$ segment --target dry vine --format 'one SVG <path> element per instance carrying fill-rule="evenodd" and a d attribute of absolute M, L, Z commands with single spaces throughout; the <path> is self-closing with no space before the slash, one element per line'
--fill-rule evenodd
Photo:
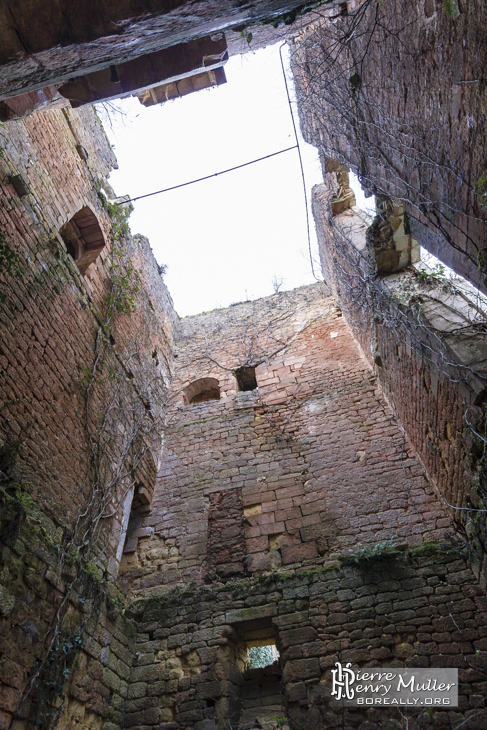
<path fill-rule="evenodd" d="M 300 322 L 298 314 L 291 306 L 277 307 L 277 303 L 269 310 L 269 317 L 260 315 L 256 317 L 253 309 L 243 314 L 239 311 L 226 311 L 222 322 L 217 316 L 211 322 L 203 322 L 202 327 L 190 334 L 189 339 L 192 345 L 197 337 L 201 346 L 195 350 L 191 348 L 188 354 L 191 368 L 213 368 L 236 377 L 238 370 L 242 368 L 255 367 L 270 362 L 279 355 L 284 353 L 300 335 L 315 324 L 322 315 L 317 315 Z M 285 404 L 268 404 L 260 389 L 256 391 L 256 400 L 252 403 L 257 412 L 266 415 L 270 428 L 275 432 L 278 441 L 290 441 L 290 427 L 295 416 L 309 398 L 318 393 L 319 387 L 310 391 L 296 384 L 291 395 L 287 394 Z M 187 358 L 182 350 L 181 359 Z"/>
<path fill-rule="evenodd" d="M 125 216 L 122 211 L 114 221 L 114 240 L 110 255 L 110 289 L 105 304 L 105 313 L 96 333 L 92 366 L 85 368 L 80 382 L 85 402 L 84 421 L 87 449 L 86 472 L 78 487 L 80 493 L 87 496 L 87 501 L 78 510 L 72 530 L 65 533 L 64 545 L 59 554 L 59 571 L 69 576 L 63 596 L 44 637 L 45 654 L 22 692 L 20 705 L 31 699 L 30 718 L 36 727 L 54 729 L 62 712 L 75 658 L 97 620 L 104 598 L 102 579 L 107 577 L 107 565 L 120 538 L 120 513 L 128 497 L 133 495 L 146 461 L 152 459 L 151 452 L 162 431 L 167 389 L 162 374 L 154 369 L 149 353 L 153 340 L 150 318 L 146 318 L 133 339 L 120 352 L 114 349 L 114 322 L 135 313 L 141 283 L 140 274 L 132 262 L 132 248 Z"/>
<path fill-rule="evenodd" d="M 474 271 L 479 263 L 486 218 L 476 184 L 484 172 L 485 159 L 477 152 L 476 127 L 473 121 L 467 133 L 454 140 L 445 133 L 444 106 L 441 101 L 441 81 L 452 77 L 451 59 L 443 48 L 441 36 L 428 35 L 428 20 L 417 7 L 403 13 L 403 6 L 391 0 L 382 3 L 366 0 L 349 14 L 334 22 L 321 20 L 308 28 L 295 39 L 293 63 L 300 112 L 305 135 L 326 156 L 339 160 L 357 172 L 364 188 L 378 195 L 387 195 L 405 203 L 412 217 L 435 232 L 461 258 L 467 259 L 466 267 Z M 485 84 L 485 69 L 479 66 L 477 79 L 452 79 L 452 84 L 470 94 L 470 117 L 481 119 L 482 111 L 472 89 L 480 94 Z M 450 17 L 438 9 L 437 32 L 456 39 Z M 431 101 L 419 113 L 411 100 L 415 89 L 422 89 L 425 83 L 424 96 Z M 478 23 L 477 40 L 482 48 L 483 31 Z M 432 53 L 439 70 L 426 61 Z M 424 76 L 431 67 L 435 69 L 427 83 Z M 402 75 L 402 66 L 407 66 L 409 76 Z"/>

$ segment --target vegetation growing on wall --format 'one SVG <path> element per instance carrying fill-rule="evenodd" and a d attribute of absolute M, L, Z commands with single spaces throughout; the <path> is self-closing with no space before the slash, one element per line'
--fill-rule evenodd
<path fill-rule="evenodd" d="M 30 723 L 43 730 L 55 728 L 62 713 L 75 659 L 98 622 L 101 609 L 105 601 L 105 583 L 108 577 L 107 566 L 121 537 L 119 524 L 121 507 L 147 469 L 146 461 L 150 459 L 151 438 L 161 432 L 165 385 L 152 368 L 152 358 L 144 356 L 151 351 L 151 324 L 147 317 L 134 338 L 116 342 L 125 317 L 136 315 L 141 289 L 141 276 L 133 261 L 133 250 L 127 222 L 128 210 L 107 203 L 113 222 L 113 241 L 108 260 L 110 275 L 108 292 L 99 312 L 99 324 L 94 338 L 92 363 L 85 367 L 78 384 L 85 398 L 84 423 L 87 446 L 87 462 L 85 474 L 80 472 L 78 490 L 88 498 L 78 511 L 72 529 L 66 529 L 62 538 L 54 538 L 42 529 L 43 518 L 34 501 L 22 488 L 22 481 L 15 476 L 21 443 L 13 442 L 2 447 L 0 455 L 0 497 L 4 506 L 3 517 L 9 519 L 1 537 L 14 542 L 25 523 L 29 531 L 38 524 L 40 538 L 54 554 L 59 583 L 64 585 L 61 600 L 54 610 L 42 641 L 44 652 L 22 692 L 21 702 L 24 714 L 28 706 Z"/>
<path fill-rule="evenodd" d="M 6 276 L 22 276 L 22 271 L 20 267 L 20 258 L 17 252 L 14 251 L 8 242 L 6 234 L 4 230 L 0 229 L 0 275 L 3 279 Z M 0 302 L 5 302 L 7 297 L 5 291 L 0 286 Z"/>
<path fill-rule="evenodd" d="M 485 174 L 479 180 L 478 172 L 483 171 L 482 148 L 472 164 L 464 162 L 475 144 L 452 144 L 444 123 L 450 95 L 437 87 L 446 78 L 455 77 L 450 94 L 466 92 L 467 85 L 476 91 L 469 98 L 469 115 L 464 117 L 465 110 L 458 114 L 457 125 L 474 129 L 484 123 L 482 70 L 477 59 L 468 56 L 468 49 L 476 46 L 471 34 L 465 52 L 455 56 L 455 71 L 451 65 L 454 59 L 438 49 L 449 45 L 460 47 L 460 21 L 484 40 L 479 21 L 466 19 L 471 9 L 466 9 L 461 18 L 457 0 L 443 0 L 444 13 L 426 12 L 418 7 L 410 17 L 401 3 L 366 0 L 335 22 L 318 21 L 307 28 L 295 39 L 293 61 L 301 120 L 306 139 L 320 147 L 324 155 L 350 167 L 357 174 L 364 189 L 379 196 L 391 196 L 407 205 L 411 217 L 429 229 L 455 251 L 455 258 L 465 261 L 465 268 L 476 267 L 482 221 L 485 230 Z M 416 76 L 424 71 L 430 77 L 429 84 L 422 92 L 426 106 L 413 116 L 409 112 L 412 97 L 420 104 L 414 91 L 422 87 Z M 397 78 L 389 79 L 387 70 L 391 67 L 399 69 Z M 425 61 L 436 54 L 435 61 Z M 449 18 L 459 18 L 454 24 Z"/>

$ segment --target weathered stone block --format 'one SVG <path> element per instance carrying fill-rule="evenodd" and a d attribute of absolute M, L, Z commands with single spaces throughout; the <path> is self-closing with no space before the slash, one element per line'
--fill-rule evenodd
<path fill-rule="evenodd" d="M 263 618 L 272 617 L 277 615 L 277 605 L 262 605 L 260 606 L 231 610 L 226 612 L 225 617 L 226 622 L 230 624 L 234 624 L 261 619 Z"/>
<path fill-rule="evenodd" d="M 283 649 L 287 648 L 294 645 L 301 645 L 313 641 L 317 636 L 317 632 L 315 629 L 308 627 L 303 627 L 297 629 L 281 632 L 280 637 L 280 642 Z"/>
<path fill-rule="evenodd" d="M 0 585 L 0 614 L 5 617 L 8 617 L 12 612 L 15 605 L 15 596 L 8 592 L 5 587 Z"/>
<path fill-rule="evenodd" d="M 284 669 L 284 677 L 286 682 L 296 682 L 321 677 L 319 660 L 316 658 L 309 658 L 307 659 L 299 659 L 286 662 Z"/>
<path fill-rule="evenodd" d="M 317 557 L 318 553 L 316 543 L 313 542 L 309 543 L 304 543 L 300 545 L 295 545 L 282 548 L 282 559 L 283 565 L 286 565 L 299 562 Z"/>

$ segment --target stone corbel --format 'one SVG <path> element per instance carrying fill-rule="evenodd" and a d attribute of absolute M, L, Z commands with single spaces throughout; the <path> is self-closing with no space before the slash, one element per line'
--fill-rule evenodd
<path fill-rule="evenodd" d="M 356 201 L 355 196 L 349 184 L 349 169 L 340 163 L 330 158 L 324 158 L 324 169 L 325 173 L 336 173 L 338 191 L 331 201 L 332 215 L 338 215 L 348 209 L 356 205 Z"/>
<path fill-rule="evenodd" d="M 387 197 L 381 195 L 377 200 L 377 214 L 371 226 L 367 229 L 366 236 L 368 250 L 376 264 L 377 272 L 381 274 L 390 274 L 395 273 L 420 260 L 420 247 L 417 241 L 411 236 L 407 215 L 402 204 Z"/>

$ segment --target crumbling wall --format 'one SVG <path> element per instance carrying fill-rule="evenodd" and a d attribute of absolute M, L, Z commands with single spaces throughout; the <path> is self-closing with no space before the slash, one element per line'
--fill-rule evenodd
<path fill-rule="evenodd" d="M 216 0 L 201 0 L 195 3 L 180 0 L 164 3 L 159 0 L 140 2 L 135 6 L 128 0 L 112 3 L 101 0 L 90 0 L 82 5 L 64 2 L 30 0 L 20 6 L 9 1 L 4 3 L 0 9 L 0 74 L 1 78 L 0 99 L 7 99 L 13 96 L 55 85 L 73 78 L 204 36 L 233 30 L 233 45 L 237 53 L 242 51 L 240 32 L 244 31 L 244 37 L 252 26 L 268 25 L 265 35 L 268 43 L 273 31 L 273 26 L 290 26 L 295 20 L 316 7 L 317 3 L 299 3 L 294 0 L 256 0 L 243 4 L 237 0 L 227 1 L 224 5 Z M 338 4 L 331 0 L 323 4 L 333 8 Z M 276 40 L 282 39 L 282 32 L 277 31 Z M 262 34 L 262 29 L 258 28 L 257 37 Z"/>
<path fill-rule="evenodd" d="M 111 191 L 105 180 L 115 163 L 111 147 L 92 108 L 80 112 L 50 111 L 1 128 L 0 176 L 2 201 L 0 220 L 2 249 L 13 263 L 9 270 L 4 264 L 1 279 L 0 353 L 2 400 L 0 405 L 1 623 L 2 676 L 0 726 L 7 729 L 17 711 L 14 727 L 47 727 L 56 714 L 62 717 L 62 726 L 99 727 L 109 720 L 119 727 L 117 715 L 126 692 L 134 630 L 122 617 L 123 596 L 108 585 L 116 575 L 134 490 L 152 492 L 161 448 L 162 414 L 171 374 L 172 340 L 177 318 L 146 239 L 129 236 L 125 209 L 107 201 Z M 80 246 L 103 245 L 95 260 L 82 274 L 62 232 L 69 221 L 79 221 Z"/>
<path fill-rule="evenodd" d="M 349 549 L 388 540 L 415 543 L 443 538 L 451 525 L 378 390 L 366 364 L 359 355 L 346 323 L 321 284 L 315 285 L 183 320 L 165 434 L 165 450 L 150 512 L 133 524 L 135 538 L 122 565 L 122 582 L 134 593 L 160 592 L 163 584 L 225 580 L 270 570 L 290 570 L 327 563 Z M 186 388 L 203 377 L 219 382 L 221 399 L 185 404 L 182 396 Z M 254 365 L 258 389 L 237 392 L 238 368 Z"/>
<path fill-rule="evenodd" d="M 112 730 L 121 725 L 123 704 L 126 698 L 135 645 L 135 630 L 132 622 L 123 617 L 124 596 L 114 586 L 101 583 L 93 564 L 83 563 L 79 557 L 71 553 L 64 560 L 62 554 L 62 530 L 25 497 L 20 501 L 2 494 L 0 516 L 1 551 L 0 620 L 0 641 L 2 656 L 0 667 L 0 727 L 4 730 L 11 728 L 42 728 L 56 725 L 60 728 L 105 728 Z"/>
<path fill-rule="evenodd" d="M 78 508 L 79 499 L 75 497 L 83 471 L 81 454 L 85 448 L 83 429 L 84 394 L 95 355 L 97 332 L 106 319 L 112 284 L 113 264 L 121 266 L 124 245 L 133 261 L 135 288 L 132 317 L 117 309 L 111 314 L 113 347 L 111 357 L 124 363 L 143 319 L 150 319 L 144 353 L 156 375 L 168 381 L 175 314 L 146 240 L 139 238 L 127 243 L 121 237 L 122 219 L 112 219 L 102 189 L 107 175 L 115 163 L 112 152 L 94 111 L 46 112 L 42 117 L 43 125 L 35 118 L 8 124 L 2 132 L 3 156 L 1 160 L 3 204 L 0 225 L 8 245 L 18 254 L 20 274 L 5 275 L 1 284 L 4 294 L 2 324 L 3 388 L 2 431 L 4 438 L 22 440 L 22 478 L 24 485 L 31 483 L 30 493 L 55 517 L 63 509 L 66 518 Z M 84 276 L 80 274 L 59 233 L 65 223 L 85 205 L 96 214 L 106 241 L 105 247 Z M 21 176 L 29 186 L 27 194 L 19 196 L 11 183 L 12 176 Z M 88 154 L 86 161 L 80 157 L 77 148 L 81 144 Z M 156 348 L 161 356 L 157 367 L 152 356 Z M 143 269 L 144 283 L 140 286 L 137 272 Z M 116 257 L 114 261 L 112 242 L 115 237 Z"/>
<path fill-rule="evenodd" d="M 271 573 L 221 585 L 173 591 L 162 597 L 138 600 L 132 608 L 139 627 L 136 663 L 130 675 L 135 698 L 125 703 L 125 723 L 142 728 L 160 727 L 166 730 L 204 730 L 238 728 L 242 701 L 255 681 L 263 685 L 270 679 L 265 669 L 245 673 L 239 660 L 246 641 L 259 628 L 274 636 L 280 655 L 281 687 L 285 716 L 293 729 L 353 728 L 406 727 L 406 718 L 396 709 L 347 709 L 331 697 L 331 670 L 337 661 L 362 666 L 459 667 L 460 703 L 457 709 L 408 712 L 407 722 L 420 722 L 418 726 L 454 728 L 471 717 L 472 727 L 482 727 L 486 720 L 483 695 L 486 600 L 466 564 L 454 546 L 440 543 L 421 546 L 391 554 L 377 552 L 374 558 L 359 550 L 345 562 L 298 573 Z"/>
<path fill-rule="evenodd" d="M 397 0 L 382 4 L 370 0 L 334 23 L 320 22 L 306 29 L 294 39 L 293 62 L 303 134 L 325 156 L 351 167 L 368 191 L 389 196 L 403 203 L 409 215 L 413 234 L 433 254 L 477 286 L 486 288 L 478 269 L 478 254 L 485 247 L 486 215 L 476 194 L 476 185 L 485 173 L 487 162 L 482 133 L 486 122 L 487 68 L 484 55 L 478 52 L 486 43 L 486 8 L 483 2 L 445 4 L 438 0 L 422 0 L 413 4 Z"/>
<path fill-rule="evenodd" d="M 482 511 L 485 507 L 485 488 L 483 443 L 485 425 L 484 398 L 486 378 L 485 313 L 476 298 L 473 288 L 470 292 L 464 283 L 434 274 L 430 276 L 410 268 L 390 276 L 378 276 L 373 246 L 367 244 L 371 219 L 355 207 L 337 215 L 333 214 L 332 201 L 338 187 L 334 172 L 325 175 L 325 183 L 314 188 L 313 207 L 318 233 L 323 271 L 364 353 L 377 375 L 382 388 L 401 425 L 405 430 L 457 527 L 467 534 L 473 549 L 471 556 L 475 569 L 485 582 L 486 558 L 486 539 Z"/>
<path fill-rule="evenodd" d="M 335 709 L 330 692 L 330 671 L 336 661 L 387 666 L 454 666 L 460 669 L 463 696 L 458 710 L 433 714 L 444 727 L 454 727 L 475 714 L 484 658 L 478 627 L 482 627 L 483 594 L 468 564 L 468 552 L 454 537 L 453 525 L 386 403 L 366 362 L 362 359 L 346 322 L 322 283 L 183 320 L 176 353 L 177 365 L 169 408 L 164 456 L 150 512 L 134 524 L 133 540 L 122 564 L 121 583 L 136 597 L 131 609 L 139 626 L 137 656 L 131 678 L 138 697 L 125 703 L 126 722 L 139 726 L 203 730 L 250 727 L 248 696 L 265 698 L 270 680 L 265 670 L 246 671 L 246 649 L 254 640 L 275 641 L 280 654 L 278 677 L 271 681 L 281 683 L 284 715 L 292 728 L 378 727 L 395 719 L 401 728 L 401 713 Z M 457 442 L 449 457 L 456 475 L 468 457 Z M 337 269 L 348 265 L 332 248 L 327 254 Z M 331 284 L 339 297 L 343 282 L 336 276 Z M 370 346 L 373 319 L 361 342 Z M 254 366 L 257 388 L 251 389 L 250 372 Z M 269 721 L 262 702 L 258 721 Z M 358 321 L 368 318 L 356 311 Z"/>
<path fill-rule="evenodd" d="M 424 726 L 484 725 L 485 603 L 454 530 L 453 516 L 435 493 L 427 472 L 451 505 L 481 504 L 482 494 L 469 488 L 476 458 L 482 466 L 483 438 L 460 428 L 464 407 L 475 402 L 482 427 L 482 343 L 444 328 L 445 353 L 454 353 L 463 389 L 430 356 L 435 333 L 416 317 L 420 303 L 429 322 L 444 319 L 445 302 L 410 286 L 411 272 L 380 281 L 368 247 L 354 245 L 361 231 L 347 232 L 347 196 L 335 200 L 335 231 L 324 208 L 322 261 L 347 321 L 323 284 L 186 319 L 177 345 L 177 373 L 171 385 L 176 317 L 145 238 L 128 236 L 125 208 L 111 202 L 105 178 L 115 161 L 93 112 L 52 111 L 1 130 L 2 239 L 19 258 L 2 281 L 1 363 L 5 400 L 1 405 L 1 613 L 0 728 L 49 727 L 110 730 L 125 726 L 166 730 L 229 730 L 247 722 L 248 698 L 272 673 L 272 699 L 280 681 L 284 711 L 291 728 L 375 727 L 408 722 L 401 714 L 333 708 L 328 673 L 336 661 L 364 664 L 458 667 L 462 684 L 460 709 L 419 717 Z M 160 16 L 149 16 L 126 28 L 141 31 L 142 41 L 131 46 L 124 32 L 85 47 L 71 45 L 11 62 L 12 84 L 27 70 L 22 88 L 53 78 L 61 66 L 67 75 L 152 49 L 146 38 Z M 95 235 L 96 260 L 81 274 L 75 245 L 60 233 L 84 209 L 97 230 L 80 235 L 88 249 Z M 275 640 L 281 656 L 279 665 L 258 675 L 246 671 L 246 652 L 249 642 Z M 180 5 L 167 15 L 170 42 L 187 37 Z M 205 12 L 220 14 L 210 2 L 187 21 L 196 34 Z M 484 524 L 463 523 L 468 536 L 482 544 Z M 396 414 L 410 433 L 427 471 L 396 421 Z M 113 586 L 122 548 L 126 547 L 118 589 Z M 348 324 L 352 324 L 369 362 L 359 354 Z M 165 452 L 161 457 L 162 418 L 167 413 Z M 417 349 L 417 325 L 428 335 Z M 344 277 L 354 280 L 353 295 L 344 287 Z M 399 318 L 399 345 L 390 335 Z M 355 90 L 362 83 L 352 75 L 349 80 Z"/>

